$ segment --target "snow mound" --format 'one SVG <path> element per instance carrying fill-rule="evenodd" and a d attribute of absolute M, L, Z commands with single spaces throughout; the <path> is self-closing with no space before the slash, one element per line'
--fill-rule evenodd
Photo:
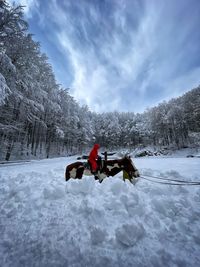
<path fill-rule="evenodd" d="M 114 180 L 113 178 L 112 185 L 111 183 L 110 189 L 113 194 L 113 195 L 118 196 L 123 193 L 126 193 L 127 191 L 126 186 L 122 186 L 124 185 L 124 182 L 122 180 L 118 179 Z"/>
<path fill-rule="evenodd" d="M 76 195 L 80 193 L 84 195 L 91 193 L 94 187 L 95 181 L 92 179 L 87 177 L 83 177 L 83 180 L 72 180 L 71 179 L 69 187 L 68 185 L 66 190 L 68 191 L 68 192 L 73 194 Z"/>
<path fill-rule="evenodd" d="M 46 188 L 43 190 L 44 198 L 46 199 L 55 200 L 65 198 L 65 190 L 64 192 L 63 188 L 56 187 L 58 188 L 52 188 L 50 189 Z"/>
<path fill-rule="evenodd" d="M 121 173 L 113 177 L 106 178 L 101 184 L 92 177 L 84 177 L 80 180 L 70 180 L 65 183 L 64 174 L 66 163 L 73 163 L 74 157 L 47 160 L 12 166 L 5 166 L 0 168 L 0 204 L 1 208 L 0 225 L 0 266 L 72 266 L 76 267 L 87 266 L 121 266 L 125 267 L 132 266 L 147 266 L 151 267 L 158 266 L 198 266 L 200 259 L 199 253 L 200 247 L 200 228 L 199 224 L 200 212 L 200 186 L 187 187 L 156 184 L 141 178 L 135 186 L 128 181 L 123 182 Z M 175 179 L 199 180 L 199 158 L 180 159 L 160 158 L 141 158 L 134 161 L 136 165 L 142 174 Z"/>
<path fill-rule="evenodd" d="M 104 230 L 97 227 L 94 227 L 90 232 L 91 239 L 91 243 L 94 245 L 100 244 L 100 243 L 104 242 L 107 235 L 107 232 Z"/>
<path fill-rule="evenodd" d="M 134 223 L 132 224 L 125 224 L 120 227 L 116 229 L 116 240 L 122 244 L 128 247 L 130 247 L 136 245 L 139 241 L 140 240 L 145 236 L 145 230 L 143 226 L 140 224 Z"/>

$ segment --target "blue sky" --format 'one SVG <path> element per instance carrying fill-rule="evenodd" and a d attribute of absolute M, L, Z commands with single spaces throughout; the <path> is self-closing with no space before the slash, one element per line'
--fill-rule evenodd
<path fill-rule="evenodd" d="M 52 65 L 58 82 L 65 88 L 70 88 L 69 92 L 81 104 L 87 104 L 92 111 L 100 112 L 115 111 L 127 111 L 140 112 L 161 102 L 178 96 L 200 84 L 200 0 L 194 0 L 73 0 L 15 0 L 15 3 L 25 5 L 25 15 L 29 24 L 30 32 L 34 34 L 34 38 L 41 43 L 41 50 L 47 54 Z"/>

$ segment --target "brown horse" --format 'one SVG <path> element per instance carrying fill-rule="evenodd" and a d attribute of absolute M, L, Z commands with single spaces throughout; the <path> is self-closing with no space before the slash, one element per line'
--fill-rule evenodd
<path fill-rule="evenodd" d="M 129 156 L 126 156 L 121 159 L 107 160 L 102 160 L 102 164 L 100 164 L 104 167 L 100 167 L 100 168 L 98 172 L 98 178 L 101 183 L 105 177 L 113 176 L 117 174 L 121 171 L 125 172 L 124 173 L 123 180 L 127 179 L 131 182 L 134 183 L 134 178 L 136 178 L 140 176 L 138 171 L 134 164 Z M 81 179 L 83 175 L 90 176 L 95 174 L 92 174 L 88 162 L 79 162 L 79 161 L 69 165 L 66 167 L 65 176 L 66 181 L 67 181 L 71 178 L 77 179 Z"/>

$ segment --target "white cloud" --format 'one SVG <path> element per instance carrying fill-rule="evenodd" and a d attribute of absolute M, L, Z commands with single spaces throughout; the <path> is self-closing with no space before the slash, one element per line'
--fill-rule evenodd
<path fill-rule="evenodd" d="M 38 1 L 39 0 L 8 0 L 9 4 L 13 5 L 12 4 L 14 3 L 18 5 L 20 5 L 24 7 L 24 13 L 29 19 L 32 15 L 32 10 L 34 7 L 38 7 L 39 6 Z"/>
<path fill-rule="evenodd" d="M 177 41 L 171 37 L 171 32 L 175 33 L 173 22 L 169 21 L 165 24 L 163 17 L 166 11 L 165 6 L 161 5 L 158 9 L 157 5 L 151 3 L 146 6 L 146 12 L 140 16 L 140 20 L 137 27 L 131 29 L 132 25 L 128 25 L 126 17 L 126 6 L 123 1 L 120 9 L 116 8 L 113 12 L 113 24 L 101 17 L 94 6 L 79 6 L 81 17 L 77 16 L 75 21 L 73 15 L 59 6 L 57 1 L 52 1 L 51 15 L 60 30 L 57 31 L 58 48 L 69 58 L 73 71 L 73 81 L 71 85 L 72 90 L 71 92 L 80 103 L 86 104 L 93 110 L 99 112 L 117 110 L 130 110 L 141 111 L 153 101 L 148 99 L 149 90 L 154 86 L 158 88 L 156 94 L 161 87 L 163 91 L 160 94 L 160 101 L 164 97 L 178 95 L 185 90 L 191 88 L 198 83 L 199 69 L 195 69 L 186 75 L 177 74 L 176 79 L 174 76 L 181 65 L 184 51 L 179 51 L 187 35 L 183 28 L 178 32 Z M 88 29 L 91 23 L 88 18 L 89 13 L 93 23 L 101 25 L 98 37 L 90 35 Z M 85 39 L 77 42 L 80 26 Z M 98 45 L 94 46 L 91 41 L 98 41 Z M 132 106 L 125 103 L 130 103 L 131 98 L 134 102 Z"/>
<path fill-rule="evenodd" d="M 59 18 L 56 20 L 62 30 L 62 25 L 68 24 L 67 31 L 63 30 L 57 34 L 59 43 L 64 50 L 64 53 L 70 55 L 71 63 L 74 73 L 74 79 L 71 86 L 73 95 L 81 103 L 85 103 L 93 110 L 98 112 L 105 111 L 117 110 L 122 103 L 121 103 L 125 95 L 123 95 L 123 88 L 134 83 L 141 71 L 145 62 L 151 54 L 154 47 L 154 43 L 150 43 L 148 39 L 152 33 L 149 29 L 149 22 L 154 23 L 153 15 L 151 15 L 144 20 L 139 29 L 139 31 L 136 36 L 134 32 L 130 34 L 130 40 L 129 49 L 126 48 L 126 45 L 120 37 L 117 32 L 114 32 L 109 41 L 99 44 L 99 48 L 107 64 L 102 64 L 100 59 L 95 53 L 93 47 L 89 47 L 86 51 L 74 45 L 72 37 L 74 29 L 66 15 L 54 2 L 54 6 L 53 10 L 58 9 L 54 14 L 59 13 Z M 121 13 L 117 15 L 122 18 L 126 15 Z M 92 13 L 95 19 L 99 16 L 94 14 L 94 9 Z M 145 86 L 142 86 L 140 91 L 145 90 Z M 117 73 L 111 71 L 115 68 Z M 124 26 L 125 21 L 121 20 Z"/>

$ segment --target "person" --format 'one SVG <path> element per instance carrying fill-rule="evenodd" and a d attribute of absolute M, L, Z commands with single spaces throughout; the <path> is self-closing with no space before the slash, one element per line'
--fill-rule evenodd
<path fill-rule="evenodd" d="M 99 144 L 95 144 L 92 149 L 89 155 L 88 161 L 91 167 L 91 172 L 95 175 L 97 175 L 98 163 L 97 165 L 98 154 L 98 150 L 100 147 L 100 145 Z"/>

